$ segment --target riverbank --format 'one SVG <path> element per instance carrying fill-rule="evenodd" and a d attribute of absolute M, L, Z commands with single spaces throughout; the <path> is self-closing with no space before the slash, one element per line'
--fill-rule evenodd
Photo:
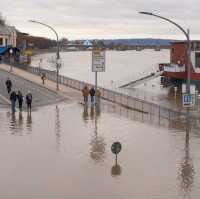
<path fill-rule="evenodd" d="M 57 48 L 51 48 L 47 49 L 32 49 L 32 54 L 33 56 L 42 54 L 55 53 L 57 52 Z M 73 50 L 74 49 L 62 49 L 61 48 L 60 53 L 65 52 L 77 52 L 92 51 L 90 50 L 75 49 Z"/>

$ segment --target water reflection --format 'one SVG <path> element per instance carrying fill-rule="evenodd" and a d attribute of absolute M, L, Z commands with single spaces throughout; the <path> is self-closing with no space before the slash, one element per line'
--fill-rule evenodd
<path fill-rule="evenodd" d="M 111 175 L 114 177 L 121 175 L 122 170 L 120 165 L 119 164 L 115 164 L 111 169 Z"/>
<path fill-rule="evenodd" d="M 86 123 L 87 123 L 89 118 L 88 109 L 88 105 L 86 104 L 84 104 L 84 108 L 82 116 L 83 117 L 83 121 Z"/>
<path fill-rule="evenodd" d="M 61 129 L 60 114 L 60 110 L 58 106 L 59 105 L 56 105 L 56 110 L 55 108 L 56 111 L 55 126 L 56 138 L 56 142 L 57 148 L 59 151 L 61 140 Z"/>
<path fill-rule="evenodd" d="M 10 128 L 13 134 L 14 133 L 15 133 L 17 126 L 16 114 L 15 113 L 11 113 L 10 115 L 11 117 Z"/>
<path fill-rule="evenodd" d="M 90 110 L 90 120 L 94 120 L 95 110 L 95 106 L 96 105 L 92 104 Z M 96 116 L 95 118 L 95 124 L 96 122 Z"/>
<path fill-rule="evenodd" d="M 11 132 L 11 134 L 15 134 L 17 133 L 21 135 L 22 133 L 23 135 L 24 127 L 24 123 L 23 114 L 24 113 L 20 112 L 17 114 L 18 113 L 13 113 L 7 112 L 7 118 L 8 118 L 10 122 L 8 124 L 8 128 L 10 128 Z M 30 128 L 31 123 L 30 125 L 31 121 L 30 116 L 27 116 L 27 124 Z"/>
<path fill-rule="evenodd" d="M 91 105 L 90 108 L 90 115 L 89 117 L 91 121 L 94 121 L 94 134 L 92 136 L 90 144 L 91 144 L 91 148 L 90 157 L 97 163 L 103 161 L 105 157 L 105 141 L 103 137 L 98 135 L 98 122 L 100 114 L 100 106 L 96 105 Z M 88 107 L 84 107 L 84 113 L 86 108 L 87 111 Z M 88 117 L 87 115 L 87 119 L 88 121 Z M 86 119 L 85 117 L 84 119 Z"/>
<path fill-rule="evenodd" d="M 190 156 L 189 140 L 190 136 L 191 128 L 191 124 L 189 118 L 189 114 L 186 119 L 186 127 L 185 144 L 184 152 L 185 152 L 183 159 L 181 161 L 179 170 L 178 177 L 180 181 L 180 187 L 184 194 L 185 195 L 189 194 L 192 188 L 194 180 L 195 172 L 193 164 L 192 159 Z"/>
<path fill-rule="evenodd" d="M 27 113 L 27 117 L 26 124 L 27 130 L 31 132 L 32 130 L 32 116 L 31 112 L 28 111 Z"/>
<path fill-rule="evenodd" d="M 18 121 L 18 127 L 21 134 L 23 130 L 23 115 L 21 111 L 19 112 Z"/>

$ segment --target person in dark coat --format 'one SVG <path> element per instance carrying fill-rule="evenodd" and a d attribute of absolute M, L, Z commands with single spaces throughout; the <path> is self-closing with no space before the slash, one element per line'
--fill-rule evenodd
<path fill-rule="evenodd" d="M 91 103 L 94 103 L 95 90 L 93 86 L 90 90 Z"/>
<path fill-rule="evenodd" d="M 46 78 L 46 74 L 44 73 L 43 72 L 41 76 L 42 82 L 43 86 L 45 83 Z"/>
<path fill-rule="evenodd" d="M 22 111 L 23 100 L 23 96 L 20 90 L 18 90 L 17 97 L 19 106 L 19 110 Z"/>
<path fill-rule="evenodd" d="M 11 107 L 12 113 L 15 113 L 17 111 L 15 109 L 16 105 L 17 95 L 15 91 L 12 91 L 10 95 Z"/>
<path fill-rule="evenodd" d="M 8 77 L 5 83 L 7 88 L 8 95 L 9 94 L 10 94 L 12 87 L 12 83 L 10 79 Z"/>
<path fill-rule="evenodd" d="M 29 112 L 31 112 L 32 104 L 32 95 L 29 90 L 28 93 L 26 96 L 26 100 L 28 111 Z"/>

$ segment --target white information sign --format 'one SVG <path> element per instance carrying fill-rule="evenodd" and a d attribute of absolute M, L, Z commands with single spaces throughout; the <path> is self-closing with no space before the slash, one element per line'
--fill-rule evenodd
<path fill-rule="evenodd" d="M 105 51 L 99 50 L 93 50 L 92 53 L 92 72 L 105 72 Z"/>
<path fill-rule="evenodd" d="M 191 84 L 190 87 L 190 92 L 191 94 L 195 94 L 196 86 Z M 186 84 L 182 84 L 182 93 L 186 93 Z"/>
<path fill-rule="evenodd" d="M 182 95 L 183 107 L 193 107 L 195 103 L 195 95 L 191 94 L 184 94 Z"/>

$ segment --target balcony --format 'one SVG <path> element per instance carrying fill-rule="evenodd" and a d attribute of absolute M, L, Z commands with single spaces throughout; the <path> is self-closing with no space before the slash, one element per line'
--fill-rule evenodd
<path fill-rule="evenodd" d="M 172 64 L 170 65 L 164 66 L 163 71 L 166 72 L 185 72 L 185 68 L 184 64 L 183 66 Z"/>

